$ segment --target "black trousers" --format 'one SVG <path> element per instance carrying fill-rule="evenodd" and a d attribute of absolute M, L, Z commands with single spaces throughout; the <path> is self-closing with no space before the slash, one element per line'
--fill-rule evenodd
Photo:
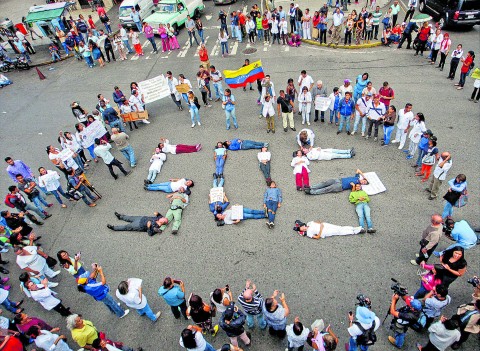
<path fill-rule="evenodd" d="M 428 256 L 426 259 L 422 251 L 422 249 L 425 247 L 420 247 L 419 254 L 419 258 L 418 256 L 415 260 L 417 264 L 421 264 L 419 263 L 424 262 L 426 263 L 433 253 L 438 245 L 439 244 L 435 244 L 431 249 L 427 250 L 427 254 Z"/>
<path fill-rule="evenodd" d="M 255 42 L 255 33 L 254 31 L 250 31 L 248 35 L 249 36 L 249 40 L 252 44 L 253 43 Z"/>
<path fill-rule="evenodd" d="M 392 28 L 395 27 L 396 24 L 398 19 L 398 14 L 396 15 L 392 15 Z"/>
<path fill-rule="evenodd" d="M 431 61 L 436 62 L 436 61 L 438 54 L 439 50 L 432 49 L 434 50 L 432 50 Z"/>
<path fill-rule="evenodd" d="M 480 99 L 480 88 L 477 88 L 475 87 L 472 93 L 471 97 L 472 101 L 473 99 L 477 101 L 479 101 Z M 476 94 L 476 98 L 475 96 Z"/>
<path fill-rule="evenodd" d="M 180 318 L 180 312 L 181 312 L 186 321 L 188 318 L 186 313 L 187 309 L 186 301 L 184 300 L 180 305 L 176 306 L 170 306 L 171 308 L 171 310 L 175 318 L 178 319 Z M 178 308 L 180 308 L 180 310 L 179 312 Z"/>
<path fill-rule="evenodd" d="M 321 119 L 322 123 L 324 120 L 325 111 L 323 111 L 315 110 L 315 117 L 314 121 L 318 121 L 318 114 L 320 111 Z"/>
<path fill-rule="evenodd" d="M 123 221 L 128 222 L 128 224 L 122 225 L 114 225 L 112 229 L 115 231 L 133 231 L 146 232 L 148 228 L 147 227 L 146 225 L 142 225 L 142 220 L 145 216 L 135 216 L 119 215 L 118 218 Z"/>
<path fill-rule="evenodd" d="M 269 327 L 269 334 L 273 336 L 276 336 L 280 338 L 284 338 L 286 335 L 286 331 L 285 329 L 281 330 L 276 330 L 271 327 Z"/>
<path fill-rule="evenodd" d="M 25 46 L 29 54 L 35 54 L 36 52 L 28 40 L 24 40 L 26 41 L 22 43 L 25 45 Z"/>
<path fill-rule="evenodd" d="M 401 48 L 406 39 L 407 41 L 407 49 L 410 49 L 411 44 L 412 40 L 412 36 L 411 33 L 405 33 L 405 31 L 402 35 L 402 37 L 398 46 L 398 48 Z"/>
<path fill-rule="evenodd" d="M 351 44 L 352 38 L 352 31 L 350 30 L 346 30 L 345 34 L 344 43 L 346 45 L 348 41 L 348 44 Z"/>
<path fill-rule="evenodd" d="M 54 309 L 54 310 L 60 314 L 65 317 L 70 316 L 72 314 L 69 309 L 68 309 L 61 303 L 60 303 L 52 309 Z"/>
<path fill-rule="evenodd" d="M 422 347 L 422 351 L 439 351 L 439 349 L 437 348 L 429 341 L 427 345 Z"/>
<path fill-rule="evenodd" d="M 450 70 L 449 75 L 448 77 L 452 79 L 456 76 L 455 75 L 460 59 L 458 58 L 452 58 L 451 62 L 450 63 Z"/>
<path fill-rule="evenodd" d="M 413 16 L 415 11 L 415 8 L 414 7 L 410 7 L 408 11 L 407 11 L 403 22 L 407 22 L 407 18 L 410 17 L 410 20 Z"/>
<path fill-rule="evenodd" d="M 112 46 L 105 46 L 104 48 L 105 50 L 108 62 L 112 61 L 110 59 L 110 53 L 111 55 L 113 60 L 115 60 L 115 57 L 114 52 Z"/>
<path fill-rule="evenodd" d="M 373 25 L 372 28 L 373 26 L 374 38 L 375 39 L 377 40 L 378 37 L 379 25 Z"/>
<path fill-rule="evenodd" d="M 419 50 L 421 54 L 423 57 L 423 53 L 425 50 L 427 42 L 425 39 L 425 41 L 419 40 L 417 45 L 416 54 L 418 54 Z"/>
<path fill-rule="evenodd" d="M 439 67 L 443 70 L 445 63 L 447 55 L 445 53 L 441 52 L 440 51 L 441 56 L 439 64 Z"/>
<path fill-rule="evenodd" d="M 322 43 L 326 43 L 326 36 L 327 30 L 320 30 L 319 37 L 319 42 Z"/>
<path fill-rule="evenodd" d="M 128 173 L 123 167 L 121 162 L 114 158 L 112 162 L 109 164 L 107 164 L 107 166 L 111 175 L 116 179 L 119 177 L 114 173 L 113 168 L 113 166 L 115 166 L 125 175 L 129 174 Z"/>
<path fill-rule="evenodd" d="M 296 22 L 294 18 L 290 18 L 290 22 L 291 32 L 289 33 L 294 33 L 292 32 L 296 31 Z"/>
<path fill-rule="evenodd" d="M 170 94 L 172 99 L 177 106 L 177 107 L 181 107 L 182 106 L 181 102 L 181 98 L 178 102 L 175 96 L 175 94 Z"/>
<path fill-rule="evenodd" d="M 367 123 L 368 125 L 367 130 L 367 134 L 370 138 L 371 134 L 373 125 L 374 127 L 374 137 L 378 137 L 378 132 L 379 126 L 380 124 L 378 120 L 372 120 L 367 118 Z"/>

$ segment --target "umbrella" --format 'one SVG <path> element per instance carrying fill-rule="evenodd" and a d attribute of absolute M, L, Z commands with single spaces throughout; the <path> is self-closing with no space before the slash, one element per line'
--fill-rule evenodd
<path fill-rule="evenodd" d="M 411 22 L 419 23 L 426 22 L 432 20 L 432 17 L 430 15 L 426 14 L 416 14 L 411 20 Z"/>

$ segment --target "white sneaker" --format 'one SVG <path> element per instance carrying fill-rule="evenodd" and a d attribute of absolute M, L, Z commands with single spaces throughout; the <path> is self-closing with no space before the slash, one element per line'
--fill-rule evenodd
<path fill-rule="evenodd" d="M 365 133 L 363 131 L 362 133 L 362 137 L 365 137 Z"/>
<path fill-rule="evenodd" d="M 58 270 L 56 271 L 55 271 L 51 278 L 55 277 L 60 274 L 60 272 L 62 271 Z"/>
<path fill-rule="evenodd" d="M 354 131 L 350 133 L 352 134 L 351 135 L 353 136 L 356 132 Z"/>
<path fill-rule="evenodd" d="M 201 123 L 199 122 L 197 122 L 198 126 L 201 126 Z"/>
<path fill-rule="evenodd" d="M 161 315 L 161 311 L 160 311 L 156 313 L 155 316 L 156 318 L 154 322 L 153 320 L 154 323 L 157 322 Z"/>
<path fill-rule="evenodd" d="M 417 253 L 417 254 L 414 255 L 417 257 L 417 258 L 421 256 Z"/>
<path fill-rule="evenodd" d="M 150 124 L 151 122 L 145 119 L 144 119 L 141 121 L 145 124 Z"/>
<path fill-rule="evenodd" d="M 307 125 L 310 126 L 310 122 L 307 122 Z"/>
<path fill-rule="evenodd" d="M 304 123 L 306 122 L 302 121 L 302 125 L 306 124 Z"/>
<path fill-rule="evenodd" d="M 404 148 L 402 147 L 398 147 L 399 150 L 402 150 Z"/>
<path fill-rule="evenodd" d="M 125 311 L 124 315 L 119 318 L 124 318 L 125 316 L 129 314 L 130 310 L 128 309 L 126 310 Z"/>
<path fill-rule="evenodd" d="M 390 142 L 393 143 L 391 144 L 398 143 L 400 142 L 396 140 L 394 140 Z"/>
<path fill-rule="evenodd" d="M 195 127 L 195 123 L 194 122 L 191 126 L 193 129 Z"/>
<path fill-rule="evenodd" d="M 53 288 L 59 285 L 59 283 L 53 282 L 49 282 L 48 285 L 49 288 Z"/>

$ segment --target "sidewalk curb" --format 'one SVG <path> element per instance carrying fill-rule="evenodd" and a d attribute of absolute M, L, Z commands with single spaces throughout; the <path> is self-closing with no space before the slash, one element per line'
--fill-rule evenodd
<path fill-rule="evenodd" d="M 53 64 L 57 62 L 63 61 L 68 59 L 74 57 L 74 54 L 69 54 L 69 55 L 61 57 L 60 60 L 59 60 L 55 62 L 51 61 L 51 60 L 38 63 L 31 64 L 30 67 L 39 67 L 48 65 Z"/>
<path fill-rule="evenodd" d="M 341 49 L 352 50 L 368 48 L 377 47 L 382 45 L 383 44 L 379 41 L 374 43 L 366 44 L 354 45 L 356 44 L 350 45 L 335 45 L 321 44 L 317 41 L 305 39 L 301 39 L 302 42 L 312 45 L 314 45 L 328 48 L 328 47 L 336 49 Z"/>

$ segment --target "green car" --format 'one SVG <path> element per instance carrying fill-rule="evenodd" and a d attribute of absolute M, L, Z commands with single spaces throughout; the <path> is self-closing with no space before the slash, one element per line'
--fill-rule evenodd
<path fill-rule="evenodd" d="M 189 15 L 193 18 L 198 18 L 205 7 L 202 0 L 164 0 L 159 3 L 152 14 L 143 20 L 154 28 L 154 33 L 157 34 L 158 27 L 161 23 L 165 25 L 169 23 L 176 33 L 181 26 L 184 25 L 187 19 L 187 15 Z"/>

